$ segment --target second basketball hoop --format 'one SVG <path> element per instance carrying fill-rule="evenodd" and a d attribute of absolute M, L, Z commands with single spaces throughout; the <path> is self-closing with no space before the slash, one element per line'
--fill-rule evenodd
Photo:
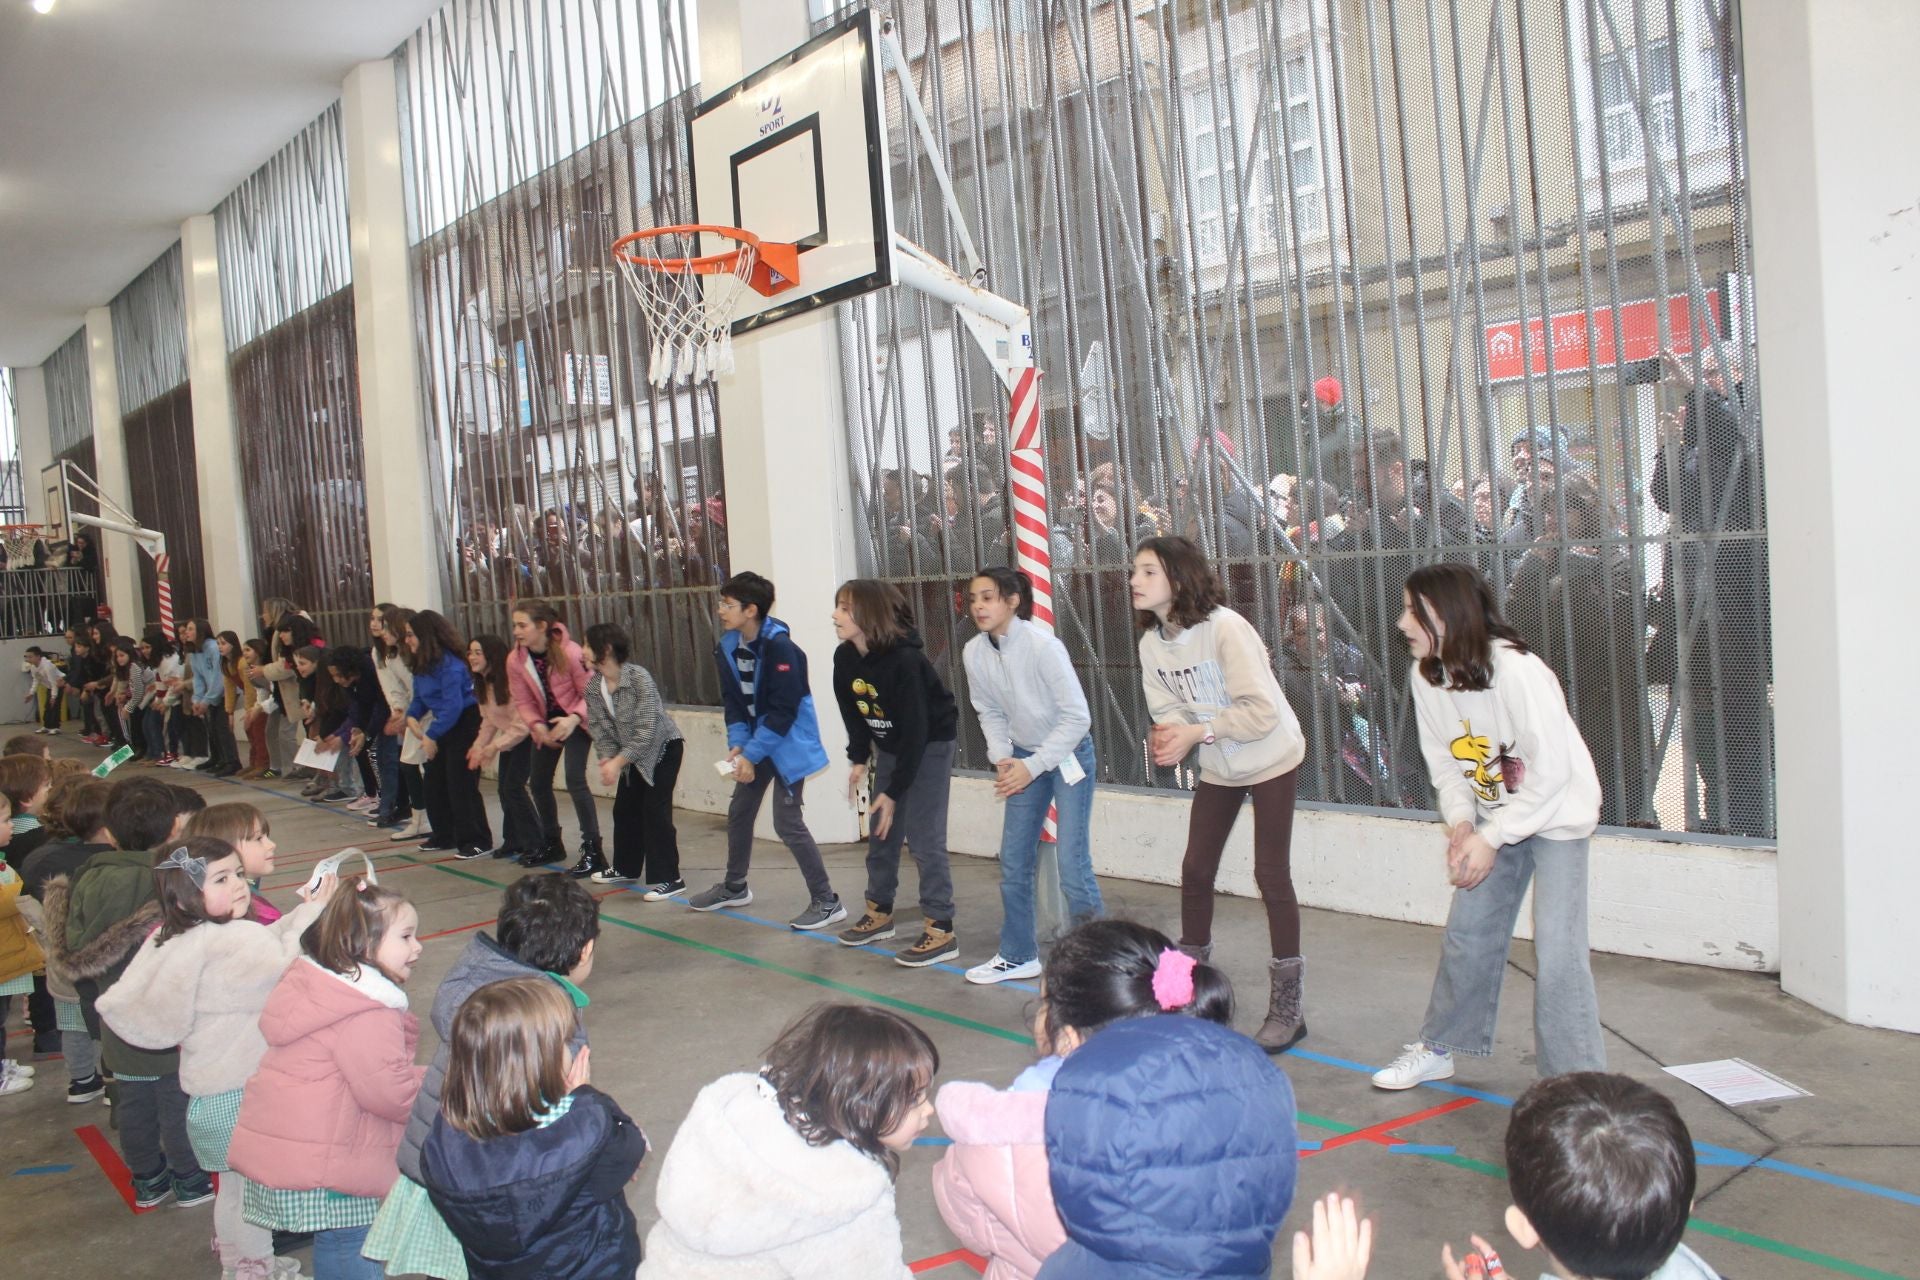
<path fill-rule="evenodd" d="M 768 297 L 794 287 L 799 277 L 799 254 L 796 245 L 768 242 L 741 228 L 704 224 L 684 224 L 638 231 L 615 240 L 611 251 L 641 310 L 646 327 L 649 356 L 649 381 L 657 388 L 710 381 L 716 374 L 732 370 L 732 325 L 747 288 Z M 702 235 L 732 244 L 721 252 L 701 254 Z"/>

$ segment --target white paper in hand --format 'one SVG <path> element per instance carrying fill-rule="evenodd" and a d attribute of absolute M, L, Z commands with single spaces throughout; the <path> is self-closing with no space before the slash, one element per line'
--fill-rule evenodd
<path fill-rule="evenodd" d="M 296 764 L 314 769 L 323 773 L 333 773 L 338 765 L 339 752 L 321 752 L 316 741 L 312 739 L 303 739 L 296 756 Z"/>
<path fill-rule="evenodd" d="M 735 771 L 735 762 L 731 759 L 719 761 L 715 765 L 716 770 L 722 777 L 732 777 Z"/>
<path fill-rule="evenodd" d="M 314 867 L 311 876 L 299 893 L 303 900 L 311 896 L 326 875 L 338 874 L 343 861 L 357 854 L 362 860 L 365 870 L 364 878 L 369 885 L 377 885 L 377 876 L 370 856 L 363 850 L 357 847 L 350 847 L 324 859 Z"/>

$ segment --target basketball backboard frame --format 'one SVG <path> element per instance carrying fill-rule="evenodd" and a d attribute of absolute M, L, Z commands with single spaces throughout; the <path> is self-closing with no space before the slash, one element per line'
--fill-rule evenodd
<path fill-rule="evenodd" d="M 763 240 L 796 243 L 800 249 L 800 284 L 767 298 L 754 294 L 744 299 L 731 328 L 735 336 L 896 283 L 895 237 L 877 15 L 866 8 L 702 102 L 688 121 L 688 148 L 695 222 L 743 227 Z"/>

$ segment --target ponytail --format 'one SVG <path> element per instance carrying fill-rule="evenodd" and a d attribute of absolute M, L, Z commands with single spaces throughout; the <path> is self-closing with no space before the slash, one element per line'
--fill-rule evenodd
<path fill-rule="evenodd" d="M 992 582 L 996 591 L 1003 599 L 1014 596 L 1020 599 L 1015 613 L 1019 619 L 1031 621 L 1034 609 L 1033 589 L 1031 577 L 1023 571 L 1006 566 L 982 567 L 973 575 L 974 579 L 984 578 Z"/>

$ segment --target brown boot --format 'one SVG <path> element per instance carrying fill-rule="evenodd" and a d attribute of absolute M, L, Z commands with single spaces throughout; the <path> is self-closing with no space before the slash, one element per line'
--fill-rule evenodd
<path fill-rule="evenodd" d="M 1270 959 L 1270 1002 L 1267 1017 L 1252 1039 L 1271 1055 L 1284 1052 L 1306 1036 L 1307 1031 L 1302 1008 L 1303 958 L 1296 957 Z"/>

